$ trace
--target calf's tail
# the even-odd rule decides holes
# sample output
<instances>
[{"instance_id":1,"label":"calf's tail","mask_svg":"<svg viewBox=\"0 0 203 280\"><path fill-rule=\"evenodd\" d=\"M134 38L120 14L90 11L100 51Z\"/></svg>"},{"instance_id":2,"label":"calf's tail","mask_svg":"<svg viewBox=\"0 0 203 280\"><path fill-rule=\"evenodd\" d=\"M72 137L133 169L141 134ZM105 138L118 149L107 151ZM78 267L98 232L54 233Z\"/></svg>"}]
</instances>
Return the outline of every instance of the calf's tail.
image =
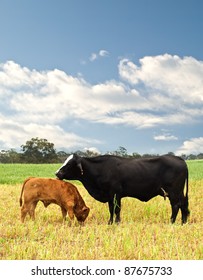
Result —
<instances>
[{"instance_id":1,"label":"calf's tail","mask_svg":"<svg viewBox=\"0 0 203 280\"><path fill-rule=\"evenodd\" d=\"M19 201L20 205L21 207L22 205L22 197L24 189L24 187L27 182L28 181L33 177L30 177L26 179L23 184L20 197Z\"/></svg>"}]
</instances>

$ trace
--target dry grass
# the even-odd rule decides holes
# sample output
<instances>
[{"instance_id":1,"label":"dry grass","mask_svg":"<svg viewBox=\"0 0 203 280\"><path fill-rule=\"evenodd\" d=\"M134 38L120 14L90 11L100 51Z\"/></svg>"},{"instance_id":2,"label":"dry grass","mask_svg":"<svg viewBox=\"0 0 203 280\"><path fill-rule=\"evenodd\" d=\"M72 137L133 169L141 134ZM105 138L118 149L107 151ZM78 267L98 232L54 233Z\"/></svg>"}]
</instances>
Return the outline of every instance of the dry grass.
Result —
<instances>
[{"instance_id":1,"label":"dry grass","mask_svg":"<svg viewBox=\"0 0 203 280\"><path fill-rule=\"evenodd\" d=\"M202 209L203 201L202 194L203 176L199 176L195 177L197 172L202 172L202 165L198 165L201 170L197 171L197 165L192 163L188 165L191 169L192 177L190 183L189 199L191 214L189 221L186 225L182 226L179 213L175 226L170 224L170 218L171 212L169 201L164 201L162 197L157 197L146 203L130 198L126 198L122 200L122 223L118 226L116 225L108 226L107 223L109 216L107 204L103 204L91 198L82 185L76 182L78 188L86 203L91 209L89 216L87 219L84 227L79 226L77 221L70 227L67 222L63 225L60 209L57 205L50 205L46 210L41 202L36 208L36 221L32 221L27 217L25 223L21 225L20 218L19 198L21 189L21 184L0 184L0 212L1 216L0 225L0 259L12 260L27 259L49 260L54 259L62 260L93 259L103 260L108 259L128 259L146 259L150 260L163 259L161 260L170 259L176 260L191 259L196 260L203 259L203 222Z\"/></svg>"}]
</instances>

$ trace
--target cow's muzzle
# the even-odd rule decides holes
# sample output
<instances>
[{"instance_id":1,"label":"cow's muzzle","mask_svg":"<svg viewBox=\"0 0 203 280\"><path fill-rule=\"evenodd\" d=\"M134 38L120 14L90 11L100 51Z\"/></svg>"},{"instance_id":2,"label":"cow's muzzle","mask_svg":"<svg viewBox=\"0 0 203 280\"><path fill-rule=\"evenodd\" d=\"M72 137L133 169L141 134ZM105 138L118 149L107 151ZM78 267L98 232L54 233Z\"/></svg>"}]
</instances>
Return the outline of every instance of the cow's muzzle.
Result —
<instances>
[{"instance_id":1,"label":"cow's muzzle","mask_svg":"<svg viewBox=\"0 0 203 280\"><path fill-rule=\"evenodd\" d=\"M55 174L56 176L59 180L63 180L63 174L59 171L58 170Z\"/></svg>"}]
</instances>

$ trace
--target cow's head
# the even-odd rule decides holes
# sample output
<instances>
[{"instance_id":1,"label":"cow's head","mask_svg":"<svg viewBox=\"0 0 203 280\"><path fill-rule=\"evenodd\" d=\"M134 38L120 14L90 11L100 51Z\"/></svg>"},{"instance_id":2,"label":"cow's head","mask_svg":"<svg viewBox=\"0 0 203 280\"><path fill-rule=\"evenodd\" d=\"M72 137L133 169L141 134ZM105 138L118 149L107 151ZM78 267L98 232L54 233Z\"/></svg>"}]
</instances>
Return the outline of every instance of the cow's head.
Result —
<instances>
[{"instance_id":1,"label":"cow's head","mask_svg":"<svg viewBox=\"0 0 203 280\"><path fill-rule=\"evenodd\" d=\"M65 179L70 180L74 180L78 179L83 175L83 171L81 163L81 157L75 154L69 156L61 167L55 173L57 177L61 180Z\"/></svg>"}]
</instances>

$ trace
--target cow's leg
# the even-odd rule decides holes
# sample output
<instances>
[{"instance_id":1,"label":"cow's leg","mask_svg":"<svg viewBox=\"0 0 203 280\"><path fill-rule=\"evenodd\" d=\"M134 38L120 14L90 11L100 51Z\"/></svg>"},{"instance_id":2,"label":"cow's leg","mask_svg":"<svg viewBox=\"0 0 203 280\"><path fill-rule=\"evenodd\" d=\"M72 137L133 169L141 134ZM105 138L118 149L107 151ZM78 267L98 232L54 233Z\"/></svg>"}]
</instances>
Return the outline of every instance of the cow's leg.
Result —
<instances>
[{"instance_id":1,"label":"cow's leg","mask_svg":"<svg viewBox=\"0 0 203 280\"><path fill-rule=\"evenodd\" d=\"M174 223L176 219L180 206L179 196L177 199L169 197L171 205L172 211L171 219L171 223Z\"/></svg>"},{"instance_id":2,"label":"cow's leg","mask_svg":"<svg viewBox=\"0 0 203 280\"><path fill-rule=\"evenodd\" d=\"M119 197L115 194L113 198L113 199L108 202L109 206L110 218L108 223L109 225L113 223L113 219L115 213L116 215L115 222L118 223L120 222L120 218L121 202L121 198Z\"/></svg>"},{"instance_id":3,"label":"cow's leg","mask_svg":"<svg viewBox=\"0 0 203 280\"><path fill-rule=\"evenodd\" d=\"M188 199L187 195L185 198L183 193L181 200L181 208L182 220L182 224L186 223L187 221L188 215L189 217L190 212L188 208Z\"/></svg>"},{"instance_id":4,"label":"cow's leg","mask_svg":"<svg viewBox=\"0 0 203 280\"><path fill-rule=\"evenodd\" d=\"M114 211L114 207L113 200L109 201L108 203L110 215L110 219L109 219L108 223L110 226L113 222Z\"/></svg>"},{"instance_id":5,"label":"cow's leg","mask_svg":"<svg viewBox=\"0 0 203 280\"><path fill-rule=\"evenodd\" d=\"M179 205L175 204L176 205L171 205L172 209L171 222L171 223L175 223L176 218L179 210Z\"/></svg>"},{"instance_id":6,"label":"cow's leg","mask_svg":"<svg viewBox=\"0 0 203 280\"><path fill-rule=\"evenodd\" d=\"M116 216L115 221L116 223L120 223L121 219L120 218L121 204L121 198L116 196L115 195L114 204L114 209Z\"/></svg>"},{"instance_id":7,"label":"cow's leg","mask_svg":"<svg viewBox=\"0 0 203 280\"><path fill-rule=\"evenodd\" d=\"M63 215L63 220L65 223L67 212L67 210L63 207L61 207L62 217Z\"/></svg>"}]
</instances>

